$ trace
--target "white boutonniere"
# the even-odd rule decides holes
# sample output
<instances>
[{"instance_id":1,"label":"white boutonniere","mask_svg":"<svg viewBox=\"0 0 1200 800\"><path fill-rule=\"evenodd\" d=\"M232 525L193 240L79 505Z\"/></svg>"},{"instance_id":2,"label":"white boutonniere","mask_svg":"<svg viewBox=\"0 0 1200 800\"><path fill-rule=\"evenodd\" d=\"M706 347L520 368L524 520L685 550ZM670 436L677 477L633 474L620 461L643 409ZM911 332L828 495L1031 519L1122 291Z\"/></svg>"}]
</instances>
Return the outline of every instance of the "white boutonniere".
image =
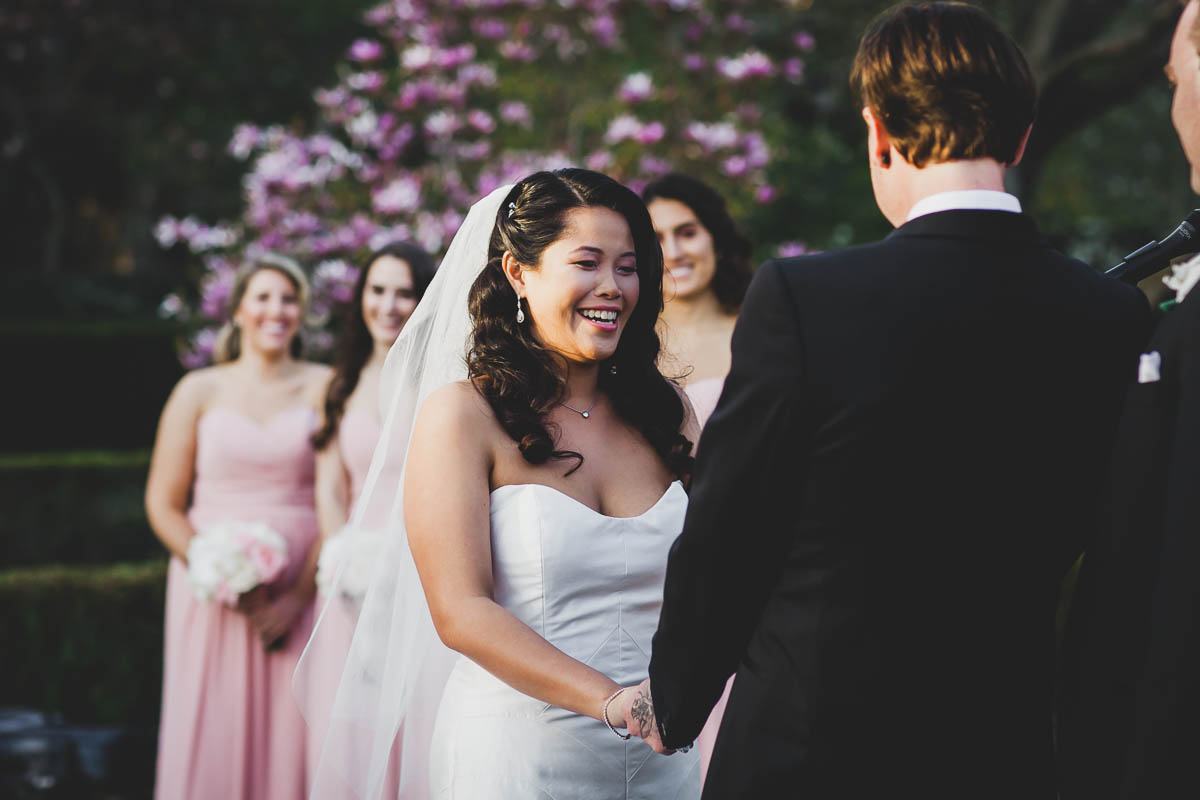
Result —
<instances>
[{"instance_id":1,"label":"white boutonniere","mask_svg":"<svg viewBox=\"0 0 1200 800\"><path fill-rule=\"evenodd\" d=\"M1200 281L1200 254L1182 263L1171 266L1171 275L1164 276L1163 281L1166 286L1176 292L1176 302L1181 303L1194 286Z\"/></svg>"}]
</instances>

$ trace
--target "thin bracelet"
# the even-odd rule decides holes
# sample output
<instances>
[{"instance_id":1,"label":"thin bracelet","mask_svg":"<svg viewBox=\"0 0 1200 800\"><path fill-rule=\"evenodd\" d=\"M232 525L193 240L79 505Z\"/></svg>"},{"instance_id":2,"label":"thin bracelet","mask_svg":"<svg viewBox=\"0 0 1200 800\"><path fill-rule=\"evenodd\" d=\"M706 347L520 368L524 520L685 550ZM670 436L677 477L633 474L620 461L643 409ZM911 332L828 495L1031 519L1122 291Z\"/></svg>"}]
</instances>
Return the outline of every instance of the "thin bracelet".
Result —
<instances>
[{"instance_id":1,"label":"thin bracelet","mask_svg":"<svg viewBox=\"0 0 1200 800\"><path fill-rule=\"evenodd\" d=\"M610 721L608 715L608 708L611 702L619 696L624 691L626 687L622 687L607 698L604 703L602 709L602 718L607 727L617 736L624 740L629 740L632 734L623 734L616 730Z\"/></svg>"}]
</instances>

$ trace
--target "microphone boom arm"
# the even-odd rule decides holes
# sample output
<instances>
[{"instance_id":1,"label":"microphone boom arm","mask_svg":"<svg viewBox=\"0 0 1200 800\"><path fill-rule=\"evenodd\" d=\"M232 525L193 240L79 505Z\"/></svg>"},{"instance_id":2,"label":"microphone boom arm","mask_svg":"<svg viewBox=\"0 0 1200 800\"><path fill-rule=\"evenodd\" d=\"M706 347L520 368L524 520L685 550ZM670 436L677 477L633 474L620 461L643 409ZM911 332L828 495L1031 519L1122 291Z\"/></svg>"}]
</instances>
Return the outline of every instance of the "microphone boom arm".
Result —
<instances>
[{"instance_id":1,"label":"microphone boom arm","mask_svg":"<svg viewBox=\"0 0 1200 800\"><path fill-rule=\"evenodd\" d=\"M1200 251L1200 209L1193 209L1173 232L1161 241L1152 241L1125 256L1120 263L1105 272L1108 276L1134 284L1166 267L1171 260L1180 256L1193 254Z\"/></svg>"}]
</instances>

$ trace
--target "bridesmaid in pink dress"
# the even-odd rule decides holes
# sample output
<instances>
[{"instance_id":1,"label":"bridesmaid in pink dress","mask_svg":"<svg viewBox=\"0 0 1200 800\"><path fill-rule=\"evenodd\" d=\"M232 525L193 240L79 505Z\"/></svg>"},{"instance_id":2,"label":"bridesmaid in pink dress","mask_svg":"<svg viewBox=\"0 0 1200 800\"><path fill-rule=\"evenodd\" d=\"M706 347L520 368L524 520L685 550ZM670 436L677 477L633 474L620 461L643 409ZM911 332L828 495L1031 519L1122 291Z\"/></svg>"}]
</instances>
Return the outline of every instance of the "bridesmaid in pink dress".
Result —
<instances>
[{"instance_id":1,"label":"bridesmaid in pink dress","mask_svg":"<svg viewBox=\"0 0 1200 800\"><path fill-rule=\"evenodd\" d=\"M231 299L232 319L218 337L214 366L186 374L170 395L161 417L146 488L146 509L153 530L170 552L165 621L164 674L155 795L160 800L301 800L306 790L304 725L291 692L291 676L311 629L318 532L313 496L314 456L309 440L317 416L306 398L327 379L328 368L298 360L298 332L307 292L305 276L293 261L270 253L249 263L238 273ZM289 566L274 583L242 596L236 609L198 600L188 580L187 556L190 540L203 526L224 521L263 521L287 541Z\"/></svg>"},{"instance_id":2,"label":"bridesmaid in pink dress","mask_svg":"<svg viewBox=\"0 0 1200 800\"><path fill-rule=\"evenodd\" d=\"M317 452L316 475L316 503L322 542L329 546L342 533L356 499L360 496L382 426L378 398L380 377L385 358L433 276L434 264L430 256L414 244L393 243L372 254L358 280L354 296L345 309L345 322L332 375L318 400L324 416L311 441ZM318 598L321 620L297 675L297 692L306 694L302 702L309 725L309 758L314 763L319 759L328 729L328 714L334 699L353 632L357 606L353 597L322 598ZM382 521L363 520L360 527L368 531L381 527ZM380 478L398 486L399 475ZM396 790L385 788L383 795L394 799Z\"/></svg>"},{"instance_id":3,"label":"bridesmaid in pink dress","mask_svg":"<svg viewBox=\"0 0 1200 800\"><path fill-rule=\"evenodd\" d=\"M701 427L715 409L731 362L731 339L738 312L752 276L751 258L752 244L729 215L723 198L704 182L674 172L649 184L642 193L664 254L664 310L660 318L660 332L665 354L663 366L664 374L682 373L684 386ZM706 772L729 693L729 684L698 738L702 779Z\"/></svg>"}]
</instances>

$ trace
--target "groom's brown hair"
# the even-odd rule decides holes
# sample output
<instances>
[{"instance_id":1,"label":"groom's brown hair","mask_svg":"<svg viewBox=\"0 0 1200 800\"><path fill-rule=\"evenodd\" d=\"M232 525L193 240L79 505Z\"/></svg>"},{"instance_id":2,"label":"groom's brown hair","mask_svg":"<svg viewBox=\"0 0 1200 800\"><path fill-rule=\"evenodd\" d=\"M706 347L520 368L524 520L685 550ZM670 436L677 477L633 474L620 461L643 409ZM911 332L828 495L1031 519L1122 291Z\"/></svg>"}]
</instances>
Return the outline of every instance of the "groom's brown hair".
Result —
<instances>
[{"instance_id":1,"label":"groom's brown hair","mask_svg":"<svg viewBox=\"0 0 1200 800\"><path fill-rule=\"evenodd\" d=\"M1006 165L1015 161L1024 133L1035 118L1036 84L1020 48L986 12L962 2L940 2L896 7L882 14L865 32L854 61L850 82L863 101L882 122L899 153L915 167L947 161L988 157Z\"/></svg>"}]
</instances>

